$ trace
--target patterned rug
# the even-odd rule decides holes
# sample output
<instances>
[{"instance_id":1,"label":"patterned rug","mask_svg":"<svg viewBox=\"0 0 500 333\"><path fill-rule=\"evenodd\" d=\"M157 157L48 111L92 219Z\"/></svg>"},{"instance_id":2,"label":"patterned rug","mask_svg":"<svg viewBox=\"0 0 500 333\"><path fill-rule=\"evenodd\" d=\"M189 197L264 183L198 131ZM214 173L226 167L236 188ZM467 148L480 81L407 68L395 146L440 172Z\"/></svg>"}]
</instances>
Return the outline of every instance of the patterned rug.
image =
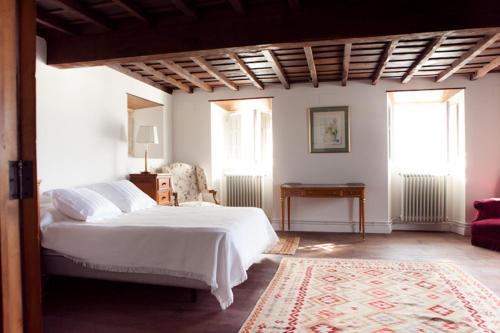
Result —
<instances>
[{"instance_id":1,"label":"patterned rug","mask_svg":"<svg viewBox=\"0 0 500 333\"><path fill-rule=\"evenodd\" d=\"M307 332L322 333L345 332L369 332L378 333L401 332L461 332L500 332L500 299L476 280L462 271L454 264L334 259L284 258L273 279L239 332L273 333L282 332Z\"/></svg>"},{"instance_id":2,"label":"patterned rug","mask_svg":"<svg viewBox=\"0 0 500 333\"><path fill-rule=\"evenodd\" d=\"M271 254L294 255L299 245L300 239L300 237L279 236L279 242L272 248L266 252L264 253Z\"/></svg>"}]
</instances>

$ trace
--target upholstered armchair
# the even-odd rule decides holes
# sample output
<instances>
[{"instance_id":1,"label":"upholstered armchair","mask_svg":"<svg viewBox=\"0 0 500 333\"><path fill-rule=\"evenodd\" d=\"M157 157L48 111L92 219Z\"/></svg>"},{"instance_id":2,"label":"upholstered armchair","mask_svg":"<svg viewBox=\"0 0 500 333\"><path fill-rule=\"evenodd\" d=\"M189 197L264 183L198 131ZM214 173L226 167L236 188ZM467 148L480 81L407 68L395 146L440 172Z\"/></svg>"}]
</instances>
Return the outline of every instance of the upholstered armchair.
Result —
<instances>
[{"instance_id":1,"label":"upholstered armchair","mask_svg":"<svg viewBox=\"0 0 500 333\"><path fill-rule=\"evenodd\" d=\"M473 202L477 212L476 217L471 226L471 243L476 246L484 247L493 250L500 251L500 198L491 198Z\"/></svg>"},{"instance_id":2,"label":"upholstered armchair","mask_svg":"<svg viewBox=\"0 0 500 333\"><path fill-rule=\"evenodd\" d=\"M162 172L172 174L172 183L174 202L176 206L205 206L218 205L217 194L216 190L208 190L206 176L204 171L201 167L192 165L185 163L180 163L176 162L166 166L162 167Z\"/></svg>"}]
</instances>

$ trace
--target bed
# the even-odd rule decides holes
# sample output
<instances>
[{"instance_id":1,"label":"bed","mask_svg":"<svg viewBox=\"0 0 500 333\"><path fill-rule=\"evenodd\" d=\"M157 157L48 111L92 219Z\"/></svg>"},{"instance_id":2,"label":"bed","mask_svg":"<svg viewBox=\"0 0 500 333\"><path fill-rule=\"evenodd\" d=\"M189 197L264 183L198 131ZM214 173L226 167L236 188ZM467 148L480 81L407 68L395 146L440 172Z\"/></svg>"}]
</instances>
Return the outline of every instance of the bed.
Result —
<instances>
[{"instance_id":1,"label":"bed","mask_svg":"<svg viewBox=\"0 0 500 333\"><path fill-rule=\"evenodd\" d=\"M218 301L222 309L226 309L234 301L232 288L247 280L247 270L265 250L271 247L278 239L263 211L258 208L216 207L179 207L155 206L96 222L85 222L69 219L52 207L45 207L42 213L41 229L43 253L44 273L51 274L155 284L201 289L209 289Z\"/></svg>"}]
</instances>

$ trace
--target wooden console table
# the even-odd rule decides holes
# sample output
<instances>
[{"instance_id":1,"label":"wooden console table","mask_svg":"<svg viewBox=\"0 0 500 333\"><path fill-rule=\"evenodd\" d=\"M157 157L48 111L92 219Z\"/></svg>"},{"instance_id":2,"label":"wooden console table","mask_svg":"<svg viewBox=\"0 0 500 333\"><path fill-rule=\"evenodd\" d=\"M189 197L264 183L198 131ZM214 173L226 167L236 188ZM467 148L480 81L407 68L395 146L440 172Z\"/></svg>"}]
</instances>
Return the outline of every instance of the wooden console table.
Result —
<instances>
[{"instance_id":1,"label":"wooden console table","mask_svg":"<svg viewBox=\"0 0 500 333\"><path fill-rule=\"evenodd\" d=\"M365 184L361 183L331 184L313 184L291 183L286 183L281 185L281 222L282 230L285 231L285 198L286 200L288 219L288 230L290 230L290 197L312 197L317 198L334 197L351 197L359 199L359 230L364 240L365 236L365 212L364 208L365 204Z\"/></svg>"}]
</instances>

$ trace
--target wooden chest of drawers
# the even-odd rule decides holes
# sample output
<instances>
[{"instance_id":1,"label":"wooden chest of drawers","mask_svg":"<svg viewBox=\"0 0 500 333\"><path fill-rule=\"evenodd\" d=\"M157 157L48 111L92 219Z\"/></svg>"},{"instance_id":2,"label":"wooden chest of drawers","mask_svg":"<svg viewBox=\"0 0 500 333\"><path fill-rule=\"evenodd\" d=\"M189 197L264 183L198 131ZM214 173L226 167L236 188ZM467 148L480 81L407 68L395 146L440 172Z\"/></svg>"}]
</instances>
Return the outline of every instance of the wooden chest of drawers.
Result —
<instances>
[{"instance_id":1,"label":"wooden chest of drawers","mask_svg":"<svg viewBox=\"0 0 500 333\"><path fill-rule=\"evenodd\" d=\"M157 174L144 174L129 174L129 180L133 183L152 198L160 205L173 205L172 196L171 175L163 173Z\"/></svg>"}]
</instances>

